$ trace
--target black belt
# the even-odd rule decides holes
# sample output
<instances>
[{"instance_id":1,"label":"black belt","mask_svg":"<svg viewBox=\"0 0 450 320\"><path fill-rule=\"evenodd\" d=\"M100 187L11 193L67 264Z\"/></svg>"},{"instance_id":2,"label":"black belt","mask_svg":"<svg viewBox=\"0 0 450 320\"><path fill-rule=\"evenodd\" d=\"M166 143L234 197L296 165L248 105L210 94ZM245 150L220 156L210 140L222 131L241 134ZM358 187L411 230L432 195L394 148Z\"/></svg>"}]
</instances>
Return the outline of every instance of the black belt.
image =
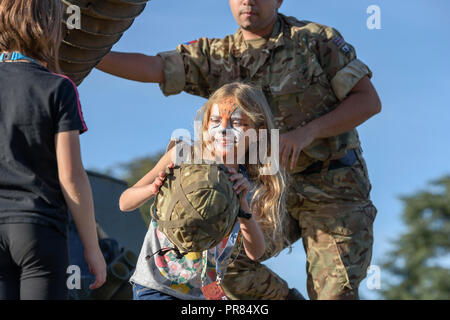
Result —
<instances>
[{"instance_id":1,"label":"black belt","mask_svg":"<svg viewBox=\"0 0 450 320\"><path fill-rule=\"evenodd\" d=\"M349 150L348 150L345 156L339 159L331 160L329 166L328 165L328 170L332 170L341 168L345 167L349 167L353 165L358 159L358 154L357 156L358 149L351 149ZM299 173L306 174L314 174L319 173L323 170L324 162L322 161L317 161L312 164L302 171Z\"/></svg>"}]
</instances>

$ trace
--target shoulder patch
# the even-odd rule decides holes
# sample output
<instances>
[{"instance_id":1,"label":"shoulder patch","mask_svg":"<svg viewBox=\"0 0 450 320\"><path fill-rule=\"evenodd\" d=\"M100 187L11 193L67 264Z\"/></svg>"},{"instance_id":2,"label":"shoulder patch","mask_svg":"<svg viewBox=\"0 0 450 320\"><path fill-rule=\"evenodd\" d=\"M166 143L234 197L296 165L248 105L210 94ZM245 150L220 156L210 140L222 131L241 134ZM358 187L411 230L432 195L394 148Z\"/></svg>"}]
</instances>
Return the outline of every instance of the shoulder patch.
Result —
<instances>
[{"instance_id":1,"label":"shoulder patch","mask_svg":"<svg viewBox=\"0 0 450 320\"><path fill-rule=\"evenodd\" d=\"M343 47L342 45L341 51L342 51L346 54L351 52L351 51L348 45L346 43Z\"/></svg>"},{"instance_id":2,"label":"shoulder patch","mask_svg":"<svg viewBox=\"0 0 450 320\"><path fill-rule=\"evenodd\" d=\"M341 37L337 36L331 41L345 54L347 54L351 52L351 50L349 46Z\"/></svg>"},{"instance_id":3,"label":"shoulder patch","mask_svg":"<svg viewBox=\"0 0 450 320\"><path fill-rule=\"evenodd\" d=\"M338 47L344 43L344 40L343 39L339 37L335 37L333 41L336 46L338 46Z\"/></svg>"},{"instance_id":4,"label":"shoulder patch","mask_svg":"<svg viewBox=\"0 0 450 320\"><path fill-rule=\"evenodd\" d=\"M198 40L195 40L191 41L183 43L183 44L188 45L194 44L198 42Z\"/></svg>"}]
</instances>

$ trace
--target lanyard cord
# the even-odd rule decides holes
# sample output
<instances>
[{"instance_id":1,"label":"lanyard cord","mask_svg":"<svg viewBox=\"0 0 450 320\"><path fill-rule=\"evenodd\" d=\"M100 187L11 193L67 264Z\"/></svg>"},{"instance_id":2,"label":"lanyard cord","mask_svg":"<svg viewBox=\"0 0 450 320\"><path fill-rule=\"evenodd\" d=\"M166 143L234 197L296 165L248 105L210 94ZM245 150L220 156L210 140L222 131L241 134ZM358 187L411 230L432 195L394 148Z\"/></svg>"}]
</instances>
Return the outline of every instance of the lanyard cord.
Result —
<instances>
[{"instance_id":1,"label":"lanyard cord","mask_svg":"<svg viewBox=\"0 0 450 320\"><path fill-rule=\"evenodd\" d=\"M157 254L160 256L163 256L168 252L173 250L175 252L176 256L177 259L181 259L188 253L181 253L178 248L174 247L170 248L163 248L158 250L150 255L148 255L144 258L147 260L151 259L151 258Z\"/></svg>"},{"instance_id":2,"label":"lanyard cord","mask_svg":"<svg viewBox=\"0 0 450 320\"><path fill-rule=\"evenodd\" d=\"M219 254L219 248L220 244L215 247L215 251L214 256L216 271L216 279L219 283L223 278L224 274L221 270L221 265L226 259L230 257L239 235L240 229L240 222L236 221L228 239L224 249ZM201 276L201 279L203 286L206 282L206 275L208 264L208 250L205 250L202 255L203 264L203 268Z\"/></svg>"},{"instance_id":3,"label":"lanyard cord","mask_svg":"<svg viewBox=\"0 0 450 320\"><path fill-rule=\"evenodd\" d=\"M39 63L35 60L18 52L10 52L8 53L2 53L0 56L0 62L10 61L25 60L35 63L39 65Z\"/></svg>"},{"instance_id":4,"label":"lanyard cord","mask_svg":"<svg viewBox=\"0 0 450 320\"><path fill-rule=\"evenodd\" d=\"M235 225L230 235L226 244L226 247L219 254L219 246L215 246L215 255L214 257L216 265L216 271L217 277L219 281L223 278L223 275L221 271L221 265L225 260L226 258L230 257L233 249L236 243L240 229L240 225L238 221L236 221Z\"/></svg>"}]
</instances>

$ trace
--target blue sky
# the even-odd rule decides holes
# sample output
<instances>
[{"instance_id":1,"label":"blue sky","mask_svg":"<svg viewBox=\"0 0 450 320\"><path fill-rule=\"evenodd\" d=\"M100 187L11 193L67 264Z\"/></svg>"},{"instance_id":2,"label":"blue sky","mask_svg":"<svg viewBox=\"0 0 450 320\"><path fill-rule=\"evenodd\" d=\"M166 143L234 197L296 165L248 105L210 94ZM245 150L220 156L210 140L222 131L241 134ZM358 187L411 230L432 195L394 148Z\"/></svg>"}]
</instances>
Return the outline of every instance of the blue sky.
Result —
<instances>
[{"instance_id":1,"label":"blue sky","mask_svg":"<svg viewBox=\"0 0 450 320\"><path fill-rule=\"evenodd\" d=\"M377 264L383 259L392 242L404 229L400 219L402 204L397 197L425 189L430 181L450 173L449 159L450 155L448 125L450 118L449 39L450 21L447 16L450 11L450 2L445 0L384 1L350 0L341 1L327 0L306 1L285 0L279 12L334 27L356 48L358 57L374 71L372 80L383 103L383 111L358 128L373 187L371 197L379 212L374 225L375 241L372 264ZM113 77L95 69L79 88L83 111L89 131L81 137L83 160L86 168L101 171L140 156L150 155L165 148L173 130L183 128L191 130L195 114L205 100L184 93L166 98L160 91L158 85L133 82ZM117 51L138 52L153 55L162 51L172 50L179 44L202 37L221 37L234 32L237 28L226 0L152 0L142 14L113 49ZM290 255L284 253L266 263L306 296L305 256L299 241ZM378 5L381 10L381 30L369 30L365 24L369 16L366 12L369 5ZM360 291L365 298L378 298L376 290L369 290L363 281ZM384 278L381 269L381 286Z\"/></svg>"}]
</instances>

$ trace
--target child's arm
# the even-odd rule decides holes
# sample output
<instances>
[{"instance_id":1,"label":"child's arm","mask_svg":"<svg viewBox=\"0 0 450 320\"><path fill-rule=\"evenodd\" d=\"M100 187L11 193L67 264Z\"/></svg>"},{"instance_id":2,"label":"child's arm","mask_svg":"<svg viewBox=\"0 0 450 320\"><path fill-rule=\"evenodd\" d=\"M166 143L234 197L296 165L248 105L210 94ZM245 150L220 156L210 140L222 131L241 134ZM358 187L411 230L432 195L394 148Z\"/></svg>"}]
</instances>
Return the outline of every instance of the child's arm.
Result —
<instances>
[{"instance_id":1,"label":"child's arm","mask_svg":"<svg viewBox=\"0 0 450 320\"><path fill-rule=\"evenodd\" d=\"M148 56L143 54L133 53L127 53L111 52L105 56L96 67L98 69L107 73L123 78L136 81L145 82L163 83L165 79L162 58L158 56Z\"/></svg>"},{"instance_id":2,"label":"child's arm","mask_svg":"<svg viewBox=\"0 0 450 320\"><path fill-rule=\"evenodd\" d=\"M247 256L252 260L256 260L260 258L264 254L265 250L265 242L263 234L261 229L256 221L256 220L253 216L249 219L243 218L238 218L240 223L242 235L243 235L244 248ZM241 209L249 214L250 209L246 199L242 196L241 205Z\"/></svg>"},{"instance_id":3,"label":"child's arm","mask_svg":"<svg viewBox=\"0 0 450 320\"><path fill-rule=\"evenodd\" d=\"M101 286L106 280L106 263L99 247L97 235L92 194L89 181L81 160L81 157L78 131L67 131L55 134L55 143L57 159L59 180L64 197L71 213L84 248L84 254L91 273L95 274L96 279L94 283L90 285L89 289L95 289Z\"/></svg>"},{"instance_id":4,"label":"child's arm","mask_svg":"<svg viewBox=\"0 0 450 320\"><path fill-rule=\"evenodd\" d=\"M253 216L249 219L243 218L238 218L241 226L241 230L243 237L244 248L247 256L252 260L257 260L265 253L265 240L261 229ZM240 200L241 209L245 212L250 213L250 208L246 198L250 184L246 178L242 176L242 174L237 173L235 169L229 168L231 174L230 179L231 181L235 181L234 188L237 194L242 193ZM259 213L253 213L256 217Z\"/></svg>"},{"instance_id":5,"label":"child's arm","mask_svg":"<svg viewBox=\"0 0 450 320\"><path fill-rule=\"evenodd\" d=\"M138 208L155 195L157 194L159 189L162 184L166 174L165 172L166 168L173 166L172 157L175 152L175 147L174 147L166 153L159 161L154 168L150 171L134 185L123 192L120 198L119 203L120 210L126 212L132 211Z\"/></svg>"}]
</instances>

